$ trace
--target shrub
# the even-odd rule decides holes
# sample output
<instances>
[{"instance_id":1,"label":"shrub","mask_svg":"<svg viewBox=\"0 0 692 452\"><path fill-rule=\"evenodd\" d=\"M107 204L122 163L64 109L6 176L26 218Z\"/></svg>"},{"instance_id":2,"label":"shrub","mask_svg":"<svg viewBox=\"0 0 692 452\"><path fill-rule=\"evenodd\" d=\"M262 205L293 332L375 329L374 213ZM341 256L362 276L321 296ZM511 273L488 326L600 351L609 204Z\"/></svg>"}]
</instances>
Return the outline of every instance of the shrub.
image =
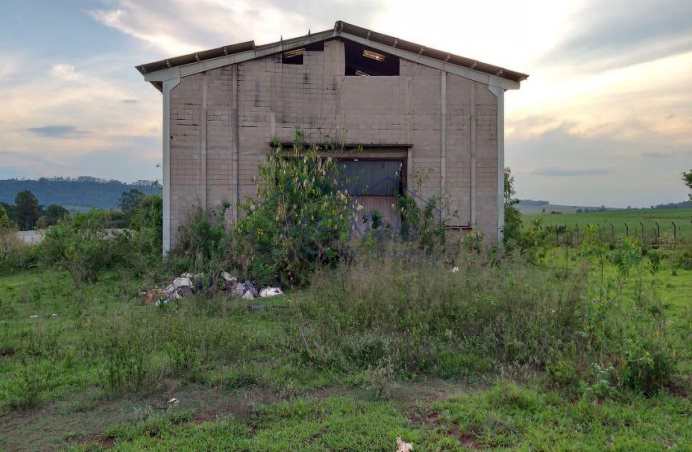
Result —
<instances>
[{"instance_id":1,"label":"shrub","mask_svg":"<svg viewBox=\"0 0 692 452\"><path fill-rule=\"evenodd\" d=\"M10 272L28 269L34 267L38 264L38 251L37 246L25 244L21 240L17 238L15 229L4 229L0 228L0 271Z\"/></svg>"},{"instance_id":2,"label":"shrub","mask_svg":"<svg viewBox=\"0 0 692 452\"><path fill-rule=\"evenodd\" d=\"M12 224L10 220L9 216L5 208L0 204L0 232L5 231L12 229Z\"/></svg>"},{"instance_id":3,"label":"shrub","mask_svg":"<svg viewBox=\"0 0 692 452\"><path fill-rule=\"evenodd\" d=\"M111 268L117 263L126 262L126 253L131 252L130 245L130 237L128 233L109 232L106 228L109 220L108 212L94 210L88 213L76 214L63 220L57 225L49 229L41 245L43 256L47 263L57 265L70 273L76 284L96 281L99 272Z\"/></svg>"},{"instance_id":4,"label":"shrub","mask_svg":"<svg viewBox=\"0 0 692 452\"><path fill-rule=\"evenodd\" d=\"M244 216L238 223L234 232L236 263L250 278L262 284L279 283L285 286L303 286L308 282L311 274L318 267L337 263L348 254L348 243L353 215L350 195L340 189L336 180L337 166L330 157L322 157L316 147L304 149L298 134L293 150L285 154L279 146L268 154L267 160L260 169L260 187L257 201L252 201L243 206Z\"/></svg>"},{"instance_id":5,"label":"shrub","mask_svg":"<svg viewBox=\"0 0 692 452\"><path fill-rule=\"evenodd\" d=\"M407 195L397 197L397 207L401 215L400 238L404 241L417 243L418 247L429 253L438 252L445 242L445 230L444 223L439 219L440 203L440 197L432 197L427 200L423 208L420 208L414 199Z\"/></svg>"},{"instance_id":6,"label":"shrub","mask_svg":"<svg viewBox=\"0 0 692 452\"><path fill-rule=\"evenodd\" d=\"M161 252L163 205L161 196L155 195L144 196L137 206L132 215L131 224L131 228L142 233L144 237L144 241L147 245L147 250L157 254Z\"/></svg>"},{"instance_id":7,"label":"shrub","mask_svg":"<svg viewBox=\"0 0 692 452\"><path fill-rule=\"evenodd\" d=\"M233 251L230 247L231 238L226 232L224 226L224 210L205 211L200 208L193 210L186 222L179 229L178 241L169 261L175 272L186 271L216 273L224 269L226 260L230 258Z\"/></svg>"}]
</instances>

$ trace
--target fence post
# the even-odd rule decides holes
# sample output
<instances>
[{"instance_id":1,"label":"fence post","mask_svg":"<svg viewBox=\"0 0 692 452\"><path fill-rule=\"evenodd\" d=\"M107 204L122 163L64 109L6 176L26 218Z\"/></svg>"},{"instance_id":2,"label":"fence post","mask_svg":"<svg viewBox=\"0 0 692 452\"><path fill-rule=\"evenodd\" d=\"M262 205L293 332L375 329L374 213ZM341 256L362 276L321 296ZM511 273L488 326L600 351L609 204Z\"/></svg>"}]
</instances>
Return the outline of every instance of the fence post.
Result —
<instances>
[{"instance_id":1,"label":"fence post","mask_svg":"<svg viewBox=\"0 0 692 452\"><path fill-rule=\"evenodd\" d=\"M672 221L673 229L673 247L675 247L677 239L677 226L675 222L676 221Z\"/></svg>"},{"instance_id":2,"label":"fence post","mask_svg":"<svg viewBox=\"0 0 692 452\"><path fill-rule=\"evenodd\" d=\"M612 244L615 244L616 240L615 233L615 229L614 224L611 223L610 225L611 227L611 240Z\"/></svg>"},{"instance_id":3,"label":"fence post","mask_svg":"<svg viewBox=\"0 0 692 452\"><path fill-rule=\"evenodd\" d=\"M560 246L559 237L561 225L558 224L556 227L555 231L556 235L556 246Z\"/></svg>"},{"instance_id":4,"label":"fence post","mask_svg":"<svg viewBox=\"0 0 692 452\"><path fill-rule=\"evenodd\" d=\"M640 221L641 231L641 243L643 247L645 244L645 230L643 222Z\"/></svg>"},{"instance_id":5,"label":"fence post","mask_svg":"<svg viewBox=\"0 0 692 452\"><path fill-rule=\"evenodd\" d=\"M660 225L658 221L655 222L656 226L657 235L656 238L656 244L660 246Z\"/></svg>"},{"instance_id":6,"label":"fence post","mask_svg":"<svg viewBox=\"0 0 692 452\"><path fill-rule=\"evenodd\" d=\"M625 227L625 233L626 237L629 237L629 227L627 223L624 223Z\"/></svg>"},{"instance_id":7,"label":"fence post","mask_svg":"<svg viewBox=\"0 0 692 452\"><path fill-rule=\"evenodd\" d=\"M576 239L575 246L578 246L579 244L579 227L578 223L575 227L575 233Z\"/></svg>"}]
</instances>

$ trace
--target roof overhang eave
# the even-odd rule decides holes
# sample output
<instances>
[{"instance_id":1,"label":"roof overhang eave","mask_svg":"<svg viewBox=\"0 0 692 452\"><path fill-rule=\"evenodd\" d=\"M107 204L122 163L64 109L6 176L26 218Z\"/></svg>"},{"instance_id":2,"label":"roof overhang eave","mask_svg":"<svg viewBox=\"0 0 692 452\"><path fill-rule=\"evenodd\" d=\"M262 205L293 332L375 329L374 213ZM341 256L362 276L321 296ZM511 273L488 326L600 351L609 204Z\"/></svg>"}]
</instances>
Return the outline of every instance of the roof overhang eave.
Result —
<instances>
[{"instance_id":1,"label":"roof overhang eave","mask_svg":"<svg viewBox=\"0 0 692 452\"><path fill-rule=\"evenodd\" d=\"M166 80L179 78L229 65L243 62L302 47L310 44L335 38L343 38L431 67L504 89L518 89L521 81L527 79L528 75L451 54L447 54L412 43L338 21L333 29L260 46L255 46L253 41L219 48L175 58L137 66L144 78L160 90L161 83ZM209 52L216 52L232 48L235 52L208 58ZM175 65L165 64L169 61L178 62L192 59L189 63ZM194 58L198 54L206 54L208 59ZM161 68L154 70L148 71L151 68Z\"/></svg>"}]
</instances>

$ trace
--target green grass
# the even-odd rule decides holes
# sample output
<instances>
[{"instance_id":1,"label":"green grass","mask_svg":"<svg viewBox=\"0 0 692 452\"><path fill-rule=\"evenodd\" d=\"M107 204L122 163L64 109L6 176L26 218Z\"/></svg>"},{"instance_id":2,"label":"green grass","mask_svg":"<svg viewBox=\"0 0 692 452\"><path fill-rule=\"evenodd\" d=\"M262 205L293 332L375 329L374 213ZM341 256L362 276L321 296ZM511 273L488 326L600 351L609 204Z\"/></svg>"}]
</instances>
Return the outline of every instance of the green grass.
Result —
<instances>
[{"instance_id":1,"label":"green grass","mask_svg":"<svg viewBox=\"0 0 692 452\"><path fill-rule=\"evenodd\" d=\"M672 237L674 221L678 229L678 238L688 242L692 241L692 209L687 208L679 209L634 209L610 210L599 212L572 213L566 214L538 214L524 215L525 224L537 218L541 219L544 225L565 225L571 228L578 226L582 229L588 224L600 225L607 234L611 233L611 224L617 235L623 235L626 229L625 224L629 226L629 234L637 237L641 237L641 223L643 223L646 236L650 236L656 232L656 222L660 225L661 237Z\"/></svg>"},{"instance_id":2,"label":"green grass","mask_svg":"<svg viewBox=\"0 0 692 452\"><path fill-rule=\"evenodd\" d=\"M664 391L648 398L626 391L614 391L607 397L594 397L592 389L566 392L547 383L543 373L502 364L500 369L480 365L473 355L441 354L439 377L419 372L393 373L385 367L319 365L307 358L296 338L295 325L307 322L300 308L315 295L297 291L280 298L249 302L222 298L191 298L163 308L142 305L139 292L155 283L118 272L104 273L98 282L77 288L67 273L43 269L0 276L0 449L97 448L179 450L203 449L244 450L393 450L397 435L414 444L416 450L462 450L466 447L535 449L626 450L669 448L689 451L691 407L687 393L692 366L690 351L692 271L672 267L667 257L657 273L645 272L641 280L660 294L676 342L678 390ZM582 261L560 249L550 254L551 266L577 266ZM635 292L636 277L622 290ZM344 336L350 327L342 325ZM178 404L167 403L174 396Z\"/></svg>"}]
</instances>

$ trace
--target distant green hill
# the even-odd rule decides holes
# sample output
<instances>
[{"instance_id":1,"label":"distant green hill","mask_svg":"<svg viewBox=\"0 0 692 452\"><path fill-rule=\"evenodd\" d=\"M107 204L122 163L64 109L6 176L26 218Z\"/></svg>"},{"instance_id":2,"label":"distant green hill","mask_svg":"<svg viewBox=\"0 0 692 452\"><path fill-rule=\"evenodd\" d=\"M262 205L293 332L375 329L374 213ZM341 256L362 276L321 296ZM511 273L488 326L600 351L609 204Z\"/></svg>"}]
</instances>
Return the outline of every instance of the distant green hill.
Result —
<instances>
[{"instance_id":1,"label":"distant green hill","mask_svg":"<svg viewBox=\"0 0 692 452\"><path fill-rule=\"evenodd\" d=\"M28 189L38 198L40 205L59 204L71 210L87 210L93 208L100 208L105 209L117 207L120 196L124 192L134 188L146 194L161 194L161 186L157 182L147 181L140 181L133 183L125 183L115 180L104 180L91 177L81 177L77 178L41 178L36 180L16 179L0 180L0 202L13 204L17 193Z\"/></svg>"}]
</instances>

